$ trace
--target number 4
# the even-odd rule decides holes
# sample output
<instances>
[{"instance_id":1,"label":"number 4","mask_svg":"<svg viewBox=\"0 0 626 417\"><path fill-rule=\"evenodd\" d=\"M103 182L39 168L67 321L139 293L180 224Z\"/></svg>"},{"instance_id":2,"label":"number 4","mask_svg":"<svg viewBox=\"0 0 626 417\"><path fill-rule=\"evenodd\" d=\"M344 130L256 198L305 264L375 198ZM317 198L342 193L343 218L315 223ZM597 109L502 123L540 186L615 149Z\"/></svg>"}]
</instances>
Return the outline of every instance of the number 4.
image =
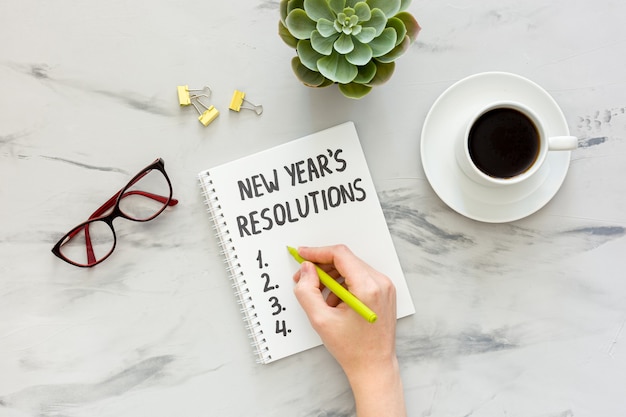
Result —
<instances>
[{"instance_id":1,"label":"number 4","mask_svg":"<svg viewBox=\"0 0 626 417\"><path fill-rule=\"evenodd\" d=\"M276 332L277 334L281 334L281 333L286 337L288 333L291 333L291 329L287 329L285 320L276 320Z\"/></svg>"}]
</instances>

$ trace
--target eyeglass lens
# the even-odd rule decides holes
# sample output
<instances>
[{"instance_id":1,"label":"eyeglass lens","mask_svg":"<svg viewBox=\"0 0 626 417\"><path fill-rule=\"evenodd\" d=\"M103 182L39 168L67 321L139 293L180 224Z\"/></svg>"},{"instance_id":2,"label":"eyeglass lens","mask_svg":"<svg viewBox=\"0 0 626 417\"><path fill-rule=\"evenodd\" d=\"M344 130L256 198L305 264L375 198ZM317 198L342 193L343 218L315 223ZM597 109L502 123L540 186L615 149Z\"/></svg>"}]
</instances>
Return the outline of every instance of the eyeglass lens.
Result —
<instances>
[{"instance_id":1,"label":"eyeglass lens","mask_svg":"<svg viewBox=\"0 0 626 417\"><path fill-rule=\"evenodd\" d=\"M137 179L125 188L119 201L119 209L124 215L132 220L141 221L146 221L152 219L165 209L171 196L171 188L166 178L162 172L156 169L152 169L139 175Z\"/></svg>"},{"instance_id":2,"label":"eyeglass lens","mask_svg":"<svg viewBox=\"0 0 626 417\"><path fill-rule=\"evenodd\" d=\"M77 264L86 266L100 261L104 259L113 251L115 244L115 237L113 229L105 222L101 220L93 220L88 223L79 226L67 236L63 244L59 247L60 253L63 257Z\"/></svg>"}]
</instances>

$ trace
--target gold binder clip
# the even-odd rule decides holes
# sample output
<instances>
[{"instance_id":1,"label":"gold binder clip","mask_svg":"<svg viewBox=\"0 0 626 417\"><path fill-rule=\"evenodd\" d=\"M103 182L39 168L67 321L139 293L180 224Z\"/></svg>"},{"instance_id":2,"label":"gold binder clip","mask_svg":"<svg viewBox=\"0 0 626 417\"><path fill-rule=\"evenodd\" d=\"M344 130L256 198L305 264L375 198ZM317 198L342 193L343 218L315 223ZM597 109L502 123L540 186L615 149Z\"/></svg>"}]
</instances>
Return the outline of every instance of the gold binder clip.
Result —
<instances>
[{"instance_id":1,"label":"gold binder clip","mask_svg":"<svg viewBox=\"0 0 626 417\"><path fill-rule=\"evenodd\" d=\"M201 92L208 91L209 95L211 94L211 89L207 86L205 86L201 89L189 89L188 85L181 86L177 86L178 97L180 106L190 106L192 98L196 98L200 96L209 96L205 94L189 94L192 92Z\"/></svg>"},{"instance_id":2,"label":"gold binder clip","mask_svg":"<svg viewBox=\"0 0 626 417\"><path fill-rule=\"evenodd\" d=\"M205 95L201 95L192 97L196 102L206 109L205 111L201 111L198 107L194 102L190 100L191 105L195 108L199 115L198 120L205 126L207 126L217 118L219 114L219 112L213 105L207 106L200 101L199 97L202 96L208 97Z\"/></svg>"},{"instance_id":3,"label":"gold binder clip","mask_svg":"<svg viewBox=\"0 0 626 417\"><path fill-rule=\"evenodd\" d=\"M257 105L245 99L245 92L239 91L240 90L235 90L231 99L229 109L238 112L242 109L246 109L255 111L257 115L262 114L263 110L262 105ZM244 101L252 106L252 107L243 106Z\"/></svg>"}]
</instances>

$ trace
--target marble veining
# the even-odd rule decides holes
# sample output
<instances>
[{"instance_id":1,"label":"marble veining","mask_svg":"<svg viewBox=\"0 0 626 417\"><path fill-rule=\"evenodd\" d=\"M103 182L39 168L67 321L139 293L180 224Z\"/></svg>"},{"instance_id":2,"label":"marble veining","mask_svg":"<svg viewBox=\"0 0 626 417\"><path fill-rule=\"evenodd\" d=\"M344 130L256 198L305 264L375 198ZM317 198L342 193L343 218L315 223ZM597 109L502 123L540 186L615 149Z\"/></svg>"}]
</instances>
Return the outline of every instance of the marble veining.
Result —
<instances>
[{"instance_id":1,"label":"marble veining","mask_svg":"<svg viewBox=\"0 0 626 417\"><path fill-rule=\"evenodd\" d=\"M158 381L159 375L166 369L168 364L174 360L170 355L148 358L110 377L92 384L55 384L31 386L20 391L0 398L0 404L8 407L32 411L40 415L54 415L65 408L71 408L85 403L89 403L121 395L143 384L150 385Z\"/></svg>"},{"instance_id":2,"label":"marble veining","mask_svg":"<svg viewBox=\"0 0 626 417\"><path fill-rule=\"evenodd\" d=\"M87 169L88 170L93 170L105 172L115 172L127 175L131 175L127 171L117 168L113 167L101 166L97 166L83 163L79 161L66 159L61 157L51 156L42 155L41 157L48 160L61 162L74 165L78 167Z\"/></svg>"}]
</instances>

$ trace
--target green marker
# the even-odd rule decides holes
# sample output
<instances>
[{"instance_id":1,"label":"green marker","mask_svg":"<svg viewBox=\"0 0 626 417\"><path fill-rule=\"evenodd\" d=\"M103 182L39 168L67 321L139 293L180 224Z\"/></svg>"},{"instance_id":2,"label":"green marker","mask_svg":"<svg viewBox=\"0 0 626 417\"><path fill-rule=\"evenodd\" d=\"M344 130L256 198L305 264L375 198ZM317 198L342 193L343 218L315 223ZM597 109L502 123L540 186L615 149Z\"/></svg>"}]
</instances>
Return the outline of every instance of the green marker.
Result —
<instances>
[{"instance_id":1,"label":"green marker","mask_svg":"<svg viewBox=\"0 0 626 417\"><path fill-rule=\"evenodd\" d=\"M314 264L320 280L324 286L332 292L340 299L353 309L370 323L374 323L377 319L377 315L356 297L318 266ZM300 256L295 248L287 246L289 253L301 264L306 260Z\"/></svg>"}]
</instances>

